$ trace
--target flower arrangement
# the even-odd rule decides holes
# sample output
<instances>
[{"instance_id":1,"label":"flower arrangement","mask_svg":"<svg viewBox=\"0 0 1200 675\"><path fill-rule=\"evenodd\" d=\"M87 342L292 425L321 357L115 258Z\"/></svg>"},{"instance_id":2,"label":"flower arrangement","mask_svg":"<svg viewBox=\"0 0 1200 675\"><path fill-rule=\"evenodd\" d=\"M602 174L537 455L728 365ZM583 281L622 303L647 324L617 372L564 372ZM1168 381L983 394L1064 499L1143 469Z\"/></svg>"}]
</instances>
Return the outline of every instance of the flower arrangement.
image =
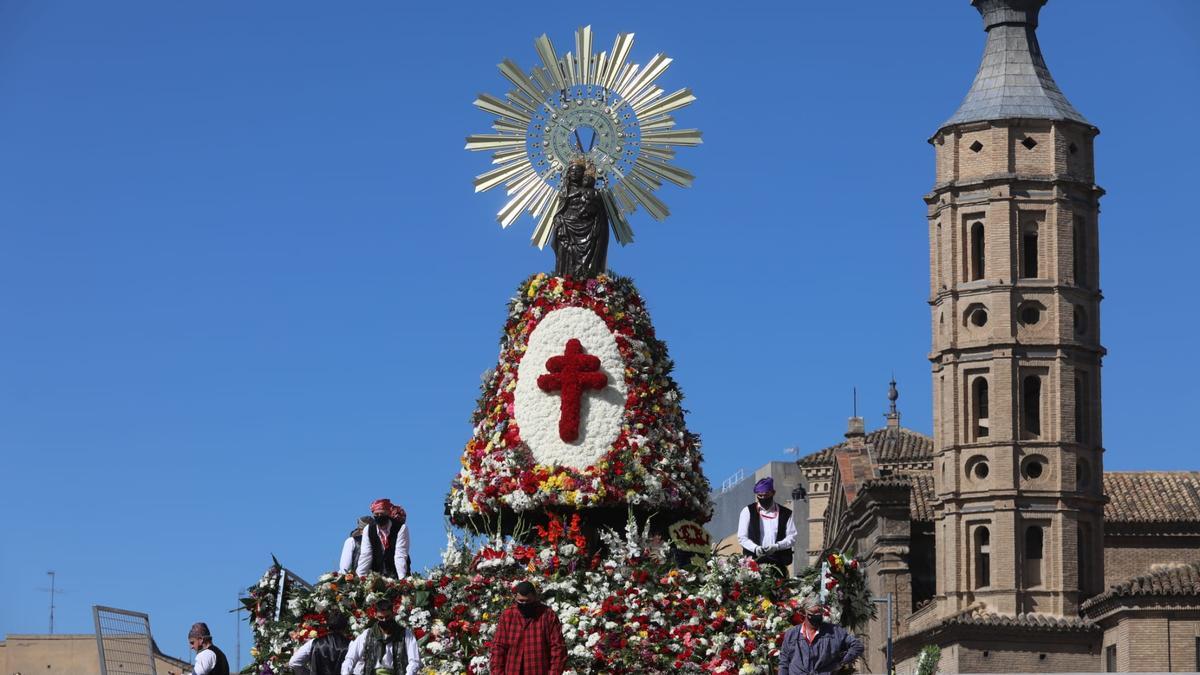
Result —
<instances>
[{"instance_id":1,"label":"flower arrangement","mask_svg":"<svg viewBox=\"0 0 1200 675\"><path fill-rule=\"evenodd\" d=\"M412 629L420 644L424 673L481 675L488 672L488 649L498 615L511 601L510 586L518 580L532 580L546 603L561 618L568 655L568 673L683 673L772 674L784 630L802 620L797 599L812 588L808 579L781 577L740 556L707 558L701 566L680 568L672 564L669 543L632 519L623 533L608 529L599 534L604 546L589 550L577 516L552 519L538 530L532 546L511 538L489 540L476 548L452 535L442 559L450 561L424 575L395 580L373 575L364 578L333 573L322 576L312 591L290 600L278 627L269 632L256 631L256 662L245 673L280 673L291 652L323 625L323 616L335 608L350 617L351 630L356 633L370 625L370 609L379 598L391 599L400 620ZM840 584L852 588L862 582L858 568L843 567ZM843 618L854 614L842 608Z\"/></svg>"},{"instance_id":2,"label":"flower arrangement","mask_svg":"<svg viewBox=\"0 0 1200 675\"><path fill-rule=\"evenodd\" d=\"M710 487L700 468L699 438L686 429L679 388L670 374L673 366L664 344L656 338L644 303L630 279L612 275L579 281L537 273L521 284L509 307L497 367L486 375L473 419L473 433L463 452L462 465L446 499L453 524L480 533L496 533L495 521L506 515L510 527L522 513L540 517L547 509L580 510L607 508L623 513L630 504L640 513L669 514L668 522L688 517L705 523L711 515ZM583 443L563 443L557 395L538 389L537 378L547 373L544 356L561 352L573 340L577 349L581 340L609 372L608 399L587 392L593 420L562 419L566 429L594 421L596 428L590 438L602 438L603 447L590 449ZM540 429L523 429L517 419L532 419L521 411L537 408L534 420L549 430L544 438ZM536 334L543 323L554 331L545 337L554 352L539 351Z\"/></svg>"},{"instance_id":3,"label":"flower arrangement","mask_svg":"<svg viewBox=\"0 0 1200 675\"><path fill-rule=\"evenodd\" d=\"M831 552L823 559L820 565L807 568L798 574L801 583L808 591L817 595L823 605L827 607L830 620L852 631L862 631L877 614L877 608L873 602L865 578L860 569L860 563L849 554L841 552Z\"/></svg>"}]
</instances>

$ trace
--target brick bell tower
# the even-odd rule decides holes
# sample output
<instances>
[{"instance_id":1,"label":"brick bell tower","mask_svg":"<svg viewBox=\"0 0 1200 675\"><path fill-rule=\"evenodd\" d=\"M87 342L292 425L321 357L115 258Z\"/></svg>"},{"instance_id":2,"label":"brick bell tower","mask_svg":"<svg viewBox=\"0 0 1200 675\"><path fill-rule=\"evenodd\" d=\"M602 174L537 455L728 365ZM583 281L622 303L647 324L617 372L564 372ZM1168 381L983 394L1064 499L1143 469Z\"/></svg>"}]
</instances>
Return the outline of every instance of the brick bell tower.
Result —
<instances>
[{"instance_id":1,"label":"brick bell tower","mask_svg":"<svg viewBox=\"0 0 1200 675\"><path fill-rule=\"evenodd\" d=\"M929 140L936 150L936 185L927 196L930 244L935 457L934 480L938 500L936 530L938 615L948 616L973 608L998 615L1037 614L1077 618L1080 602L1103 589L1103 512L1100 366L1104 351L1099 341L1098 211L1103 190L1094 184L1093 140L1099 132L1067 100L1047 70L1035 33L1043 0L973 0L988 36L981 65L964 102Z\"/></svg>"}]
</instances>

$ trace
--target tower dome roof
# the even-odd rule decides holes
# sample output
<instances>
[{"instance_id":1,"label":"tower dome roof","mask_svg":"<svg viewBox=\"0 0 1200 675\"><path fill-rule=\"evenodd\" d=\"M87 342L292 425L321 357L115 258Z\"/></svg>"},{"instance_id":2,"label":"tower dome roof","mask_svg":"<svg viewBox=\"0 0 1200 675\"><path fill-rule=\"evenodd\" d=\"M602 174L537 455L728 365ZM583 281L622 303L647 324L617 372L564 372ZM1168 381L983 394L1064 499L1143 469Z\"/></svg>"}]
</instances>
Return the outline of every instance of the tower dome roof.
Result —
<instances>
[{"instance_id":1,"label":"tower dome roof","mask_svg":"<svg viewBox=\"0 0 1200 675\"><path fill-rule=\"evenodd\" d=\"M1043 58L1035 33L1040 9L1047 0L973 0L973 4L981 14L988 35L982 60L972 86L957 110L940 128L971 122L1016 118L1072 121L1092 126L1082 114L1072 106L1053 79Z\"/></svg>"}]
</instances>

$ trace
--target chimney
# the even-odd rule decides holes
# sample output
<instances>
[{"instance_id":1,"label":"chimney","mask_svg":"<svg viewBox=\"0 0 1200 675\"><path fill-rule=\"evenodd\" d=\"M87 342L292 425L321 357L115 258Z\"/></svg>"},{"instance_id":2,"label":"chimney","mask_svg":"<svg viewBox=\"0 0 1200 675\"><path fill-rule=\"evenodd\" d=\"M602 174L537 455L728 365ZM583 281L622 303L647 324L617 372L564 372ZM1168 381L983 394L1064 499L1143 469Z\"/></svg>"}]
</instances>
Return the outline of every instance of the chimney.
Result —
<instances>
[{"instance_id":1,"label":"chimney","mask_svg":"<svg viewBox=\"0 0 1200 675\"><path fill-rule=\"evenodd\" d=\"M864 418L857 416L849 417L848 425L848 429L844 436L848 439L847 445L849 449L856 450L861 450L865 449L865 425Z\"/></svg>"}]
</instances>

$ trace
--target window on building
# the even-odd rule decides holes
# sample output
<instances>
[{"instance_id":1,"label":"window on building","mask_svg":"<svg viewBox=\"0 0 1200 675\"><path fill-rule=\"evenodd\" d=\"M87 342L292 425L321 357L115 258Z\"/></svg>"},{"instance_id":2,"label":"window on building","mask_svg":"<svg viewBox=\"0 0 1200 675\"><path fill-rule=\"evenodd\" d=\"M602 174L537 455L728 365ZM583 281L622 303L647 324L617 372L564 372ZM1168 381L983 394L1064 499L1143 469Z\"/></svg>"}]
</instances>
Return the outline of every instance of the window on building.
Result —
<instances>
[{"instance_id":1,"label":"window on building","mask_svg":"<svg viewBox=\"0 0 1200 675\"><path fill-rule=\"evenodd\" d=\"M1023 431L1032 436L1041 436L1041 403L1040 399L1041 389L1041 378L1036 375L1030 375L1025 377L1022 383L1022 403Z\"/></svg>"},{"instance_id":2,"label":"window on building","mask_svg":"<svg viewBox=\"0 0 1200 675\"><path fill-rule=\"evenodd\" d=\"M985 252L984 229L982 222L976 222L971 226L970 233L971 256L970 275L970 280L979 280L984 278L985 270Z\"/></svg>"},{"instance_id":3,"label":"window on building","mask_svg":"<svg viewBox=\"0 0 1200 675\"><path fill-rule=\"evenodd\" d=\"M1026 587L1040 586L1042 582L1043 540L1043 530L1041 526L1034 525L1026 528L1025 535L1025 565Z\"/></svg>"},{"instance_id":4,"label":"window on building","mask_svg":"<svg viewBox=\"0 0 1200 675\"><path fill-rule=\"evenodd\" d=\"M1087 246L1085 221L1083 216L1078 215L1074 217L1073 232L1073 272L1076 286L1087 287Z\"/></svg>"},{"instance_id":5,"label":"window on building","mask_svg":"<svg viewBox=\"0 0 1200 675\"><path fill-rule=\"evenodd\" d=\"M1085 443L1089 440L1090 412L1090 395L1087 374L1080 372L1075 375L1075 438L1077 443Z\"/></svg>"},{"instance_id":6,"label":"window on building","mask_svg":"<svg viewBox=\"0 0 1200 675\"><path fill-rule=\"evenodd\" d=\"M1117 666L1117 646L1114 644L1106 647L1105 650L1105 660L1106 672L1119 672Z\"/></svg>"},{"instance_id":7,"label":"window on building","mask_svg":"<svg viewBox=\"0 0 1200 675\"><path fill-rule=\"evenodd\" d=\"M987 527L979 526L975 531L974 535L975 553L974 557L975 563L974 588L984 588L990 585L990 534Z\"/></svg>"},{"instance_id":8,"label":"window on building","mask_svg":"<svg viewBox=\"0 0 1200 675\"><path fill-rule=\"evenodd\" d=\"M989 420L988 383L986 377L977 377L972 384L972 413L974 436L972 440L978 440L989 436Z\"/></svg>"},{"instance_id":9,"label":"window on building","mask_svg":"<svg viewBox=\"0 0 1200 675\"><path fill-rule=\"evenodd\" d=\"M1073 327L1075 335L1081 337L1085 335L1088 327L1087 322L1087 317L1086 313L1081 306L1075 305L1073 308Z\"/></svg>"},{"instance_id":10,"label":"window on building","mask_svg":"<svg viewBox=\"0 0 1200 675\"><path fill-rule=\"evenodd\" d=\"M1039 276L1038 261L1038 233L1035 225L1033 229L1027 228L1024 232L1022 238L1021 278L1035 278Z\"/></svg>"},{"instance_id":11,"label":"window on building","mask_svg":"<svg viewBox=\"0 0 1200 675\"><path fill-rule=\"evenodd\" d=\"M1090 524L1080 523L1077 527L1077 558L1078 590L1086 595L1091 587L1090 581L1091 569L1091 535Z\"/></svg>"}]
</instances>

